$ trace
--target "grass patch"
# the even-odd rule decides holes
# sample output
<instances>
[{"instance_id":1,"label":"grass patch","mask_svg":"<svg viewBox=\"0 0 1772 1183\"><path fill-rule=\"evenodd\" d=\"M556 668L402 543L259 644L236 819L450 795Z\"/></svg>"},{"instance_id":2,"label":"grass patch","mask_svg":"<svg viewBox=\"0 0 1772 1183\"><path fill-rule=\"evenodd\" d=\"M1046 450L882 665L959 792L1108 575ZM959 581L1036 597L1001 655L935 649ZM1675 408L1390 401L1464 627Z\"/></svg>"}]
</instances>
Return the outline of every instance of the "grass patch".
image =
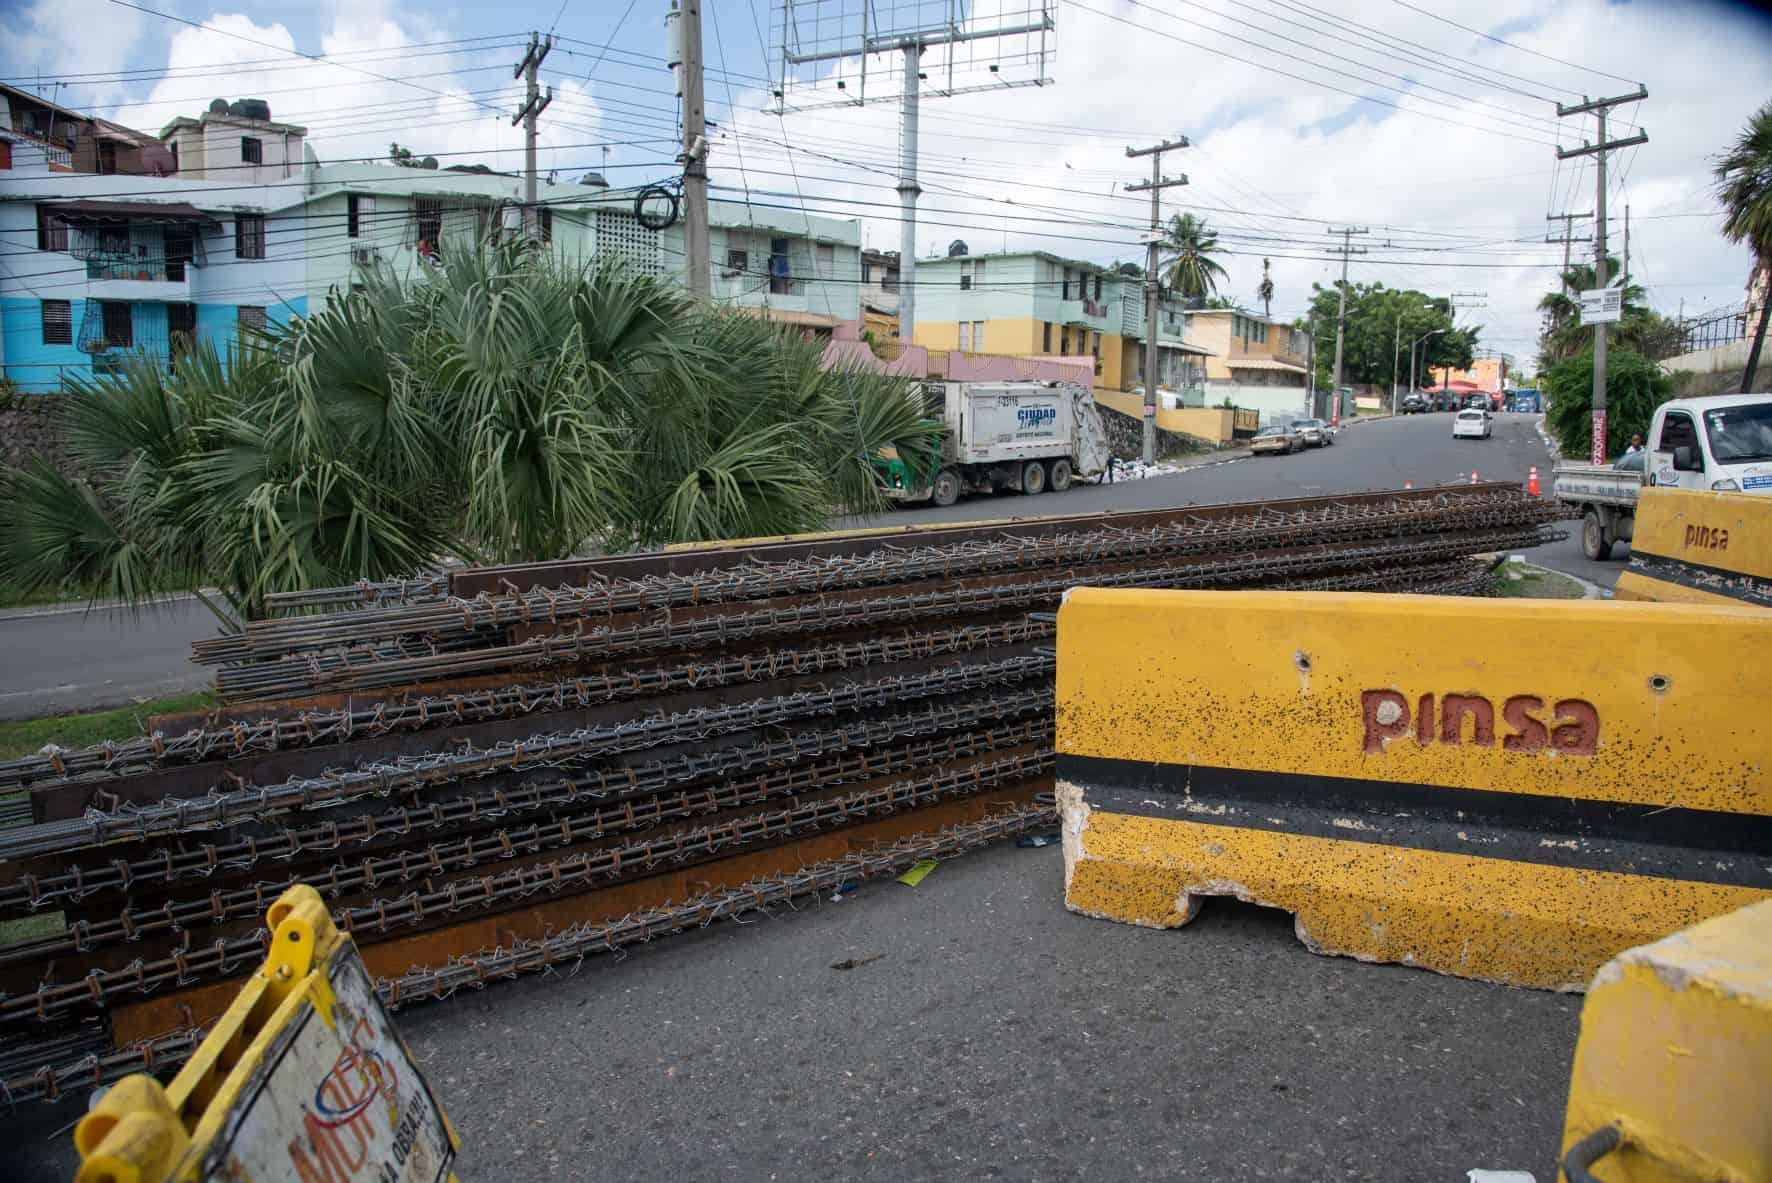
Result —
<instances>
[{"instance_id":1,"label":"grass patch","mask_svg":"<svg viewBox=\"0 0 1772 1183\"><path fill-rule=\"evenodd\" d=\"M56 935L66 930L65 914L59 911L35 914L10 921L0 922L0 945L7 945Z\"/></svg>"},{"instance_id":2,"label":"grass patch","mask_svg":"<svg viewBox=\"0 0 1772 1183\"><path fill-rule=\"evenodd\" d=\"M1584 599L1586 588L1575 579L1543 568L1511 563L1504 566L1499 583L1498 594L1505 597L1551 599Z\"/></svg>"},{"instance_id":3,"label":"grass patch","mask_svg":"<svg viewBox=\"0 0 1772 1183\"><path fill-rule=\"evenodd\" d=\"M84 603L93 598L93 586L59 585L28 590L10 582L0 581L0 609L70 603Z\"/></svg>"},{"instance_id":4,"label":"grass patch","mask_svg":"<svg viewBox=\"0 0 1772 1183\"><path fill-rule=\"evenodd\" d=\"M145 734L145 721L151 716L209 709L219 705L214 695L207 690L147 700L128 706L109 710L0 723L0 759L14 759L34 752L48 742L72 748L91 746L107 739L123 739Z\"/></svg>"}]
</instances>

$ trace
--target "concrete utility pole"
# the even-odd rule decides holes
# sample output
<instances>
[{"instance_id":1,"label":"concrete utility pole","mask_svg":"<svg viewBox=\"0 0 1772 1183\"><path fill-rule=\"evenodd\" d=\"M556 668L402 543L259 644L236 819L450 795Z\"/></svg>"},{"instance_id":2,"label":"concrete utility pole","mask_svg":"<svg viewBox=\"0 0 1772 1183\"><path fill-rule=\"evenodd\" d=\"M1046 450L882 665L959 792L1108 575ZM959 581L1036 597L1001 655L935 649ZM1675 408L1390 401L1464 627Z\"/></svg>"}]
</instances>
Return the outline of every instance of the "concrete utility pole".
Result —
<instances>
[{"instance_id":1,"label":"concrete utility pole","mask_svg":"<svg viewBox=\"0 0 1772 1183\"><path fill-rule=\"evenodd\" d=\"M1126 192L1150 191L1151 197L1151 219L1148 242L1145 280L1146 323L1143 372L1144 397L1143 418L1143 460L1147 465L1155 462L1160 287L1158 282L1159 252L1161 229L1160 194L1163 189L1188 185L1188 177L1165 178L1161 171L1162 156L1166 151L1187 148L1191 142L1184 135L1151 147L1136 149L1128 147L1125 154L1130 158L1149 156L1152 161L1151 181L1125 185Z\"/></svg>"},{"instance_id":2,"label":"concrete utility pole","mask_svg":"<svg viewBox=\"0 0 1772 1183\"><path fill-rule=\"evenodd\" d=\"M679 158L684 168L684 239L686 288L694 298L707 299L711 292L707 162L708 146L705 135L704 89L700 0L680 0L680 55L682 63L682 153ZM672 0L673 11L679 11L679 0Z\"/></svg>"},{"instance_id":3,"label":"concrete utility pole","mask_svg":"<svg viewBox=\"0 0 1772 1183\"><path fill-rule=\"evenodd\" d=\"M1629 265L1630 257L1629 246L1630 224L1630 208L1627 202L1625 209L1623 236L1622 265L1621 284L1624 288L1629 286Z\"/></svg>"},{"instance_id":4,"label":"concrete utility pole","mask_svg":"<svg viewBox=\"0 0 1772 1183\"><path fill-rule=\"evenodd\" d=\"M901 108L900 167L896 188L901 204L901 225L899 295L898 313L900 341L907 345L913 343L916 296L916 204L921 192L918 176L918 160L921 42L908 42L903 47L903 74Z\"/></svg>"},{"instance_id":5,"label":"concrete utility pole","mask_svg":"<svg viewBox=\"0 0 1772 1183\"><path fill-rule=\"evenodd\" d=\"M525 196L523 212L523 225L526 236L530 242L540 241L537 183L537 119L552 101L551 85L544 98L538 88L538 69L552 46L551 34L544 40L539 33L533 32L524 58L514 69L513 78L524 77L526 81L526 101L512 119L512 125L523 122L525 134Z\"/></svg>"},{"instance_id":6,"label":"concrete utility pole","mask_svg":"<svg viewBox=\"0 0 1772 1183\"><path fill-rule=\"evenodd\" d=\"M1558 117L1591 113L1597 116L1597 142L1572 149L1557 149L1558 160L1588 155L1596 156L1595 247L1595 288L1608 287L1606 245L1607 152L1649 142L1646 131L1641 130L1634 136L1612 141L1606 140L1606 118L1613 107L1646 99L1647 89L1640 84L1636 93L1569 105L1558 104ZM1607 334L1604 321L1594 323L1594 363L1592 397L1592 440L1590 450L1590 463L1603 464L1605 459L1607 406L1606 363Z\"/></svg>"},{"instance_id":7,"label":"concrete utility pole","mask_svg":"<svg viewBox=\"0 0 1772 1183\"><path fill-rule=\"evenodd\" d=\"M1591 237L1572 238L1572 224L1574 220L1592 218L1592 211L1583 213L1566 213L1547 216L1547 221L1564 221L1564 230L1561 236L1546 235L1546 243L1560 243L1564 246L1563 262L1560 278L1561 289L1566 296L1568 289L1567 275L1570 264L1570 243L1575 242L1587 242L1592 241Z\"/></svg>"},{"instance_id":8,"label":"concrete utility pole","mask_svg":"<svg viewBox=\"0 0 1772 1183\"><path fill-rule=\"evenodd\" d=\"M1342 387L1348 263L1352 254L1366 254L1366 248L1352 248L1350 244L1352 235L1363 235L1370 232L1367 228L1348 228L1340 230L1331 229L1327 233L1343 236L1342 246L1328 248L1331 253L1340 255L1342 259L1342 275L1339 284L1340 295L1334 360L1333 379L1330 395L1334 408L1332 415L1328 416L1335 424L1339 423L1340 393ZM1324 417L1319 409L1313 405L1312 412L1314 417Z\"/></svg>"},{"instance_id":9,"label":"concrete utility pole","mask_svg":"<svg viewBox=\"0 0 1772 1183\"><path fill-rule=\"evenodd\" d=\"M1459 300L1487 299L1487 292L1454 292L1448 296L1449 316L1451 321L1450 332L1457 332L1456 315ZM1449 365L1444 367L1442 381L1443 393L1449 393L1451 369Z\"/></svg>"}]
</instances>

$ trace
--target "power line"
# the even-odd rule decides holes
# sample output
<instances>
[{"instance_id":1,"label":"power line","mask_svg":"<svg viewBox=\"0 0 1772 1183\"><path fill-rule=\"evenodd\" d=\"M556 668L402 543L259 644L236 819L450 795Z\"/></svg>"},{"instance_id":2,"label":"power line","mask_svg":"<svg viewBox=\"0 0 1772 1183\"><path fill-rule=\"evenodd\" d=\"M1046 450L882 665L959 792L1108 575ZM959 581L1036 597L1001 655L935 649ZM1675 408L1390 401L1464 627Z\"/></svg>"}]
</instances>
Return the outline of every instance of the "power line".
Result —
<instances>
[{"instance_id":1,"label":"power line","mask_svg":"<svg viewBox=\"0 0 1772 1183\"><path fill-rule=\"evenodd\" d=\"M1484 31L1467 26L1403 0L1392 0L1398 5L1433 19L1517 51L1529 54L1554 63L1623 82L1634 83L1638 81L1555 57L1505 40Z\"/></svg>"}]
</instances>

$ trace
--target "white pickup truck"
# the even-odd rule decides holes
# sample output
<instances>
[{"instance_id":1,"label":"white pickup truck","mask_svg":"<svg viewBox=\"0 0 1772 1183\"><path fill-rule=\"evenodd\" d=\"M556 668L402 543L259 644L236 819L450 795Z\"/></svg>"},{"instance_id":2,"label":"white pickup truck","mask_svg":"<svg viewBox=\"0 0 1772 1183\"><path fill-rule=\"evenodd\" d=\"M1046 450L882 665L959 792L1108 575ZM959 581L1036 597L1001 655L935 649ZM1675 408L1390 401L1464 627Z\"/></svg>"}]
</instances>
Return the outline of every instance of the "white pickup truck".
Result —
<instances>
[{"instance_id":1,"label":"white pickup truck","mask_svg":"<svg viewBox=\"0 0 1772 1183\"><path fill-rule=\"evenodd\" d=\"M1110 456L1110 442L1091 393L1079 384L1023 381L987 382L922 382L922 396L931 418L939 417L944 427L939 466L933 475L919 480L892 448L885 449L874 460L886 497L902 501L929 500L939 507L951 506L963 492L1013 490L1029 494L1068 489L1074 478L1092 476L1106 469Z\"/></svg>"},{"instance_id":2,"label":"white pickup truck","mask_svg":"<svg viewBox=\"0 0 1772 1183\"><path fill-rule=\"evenodd\" d=\"M1615 543L1632 539L1637 498L1643 484L1705 490L1772 495L1772 394L1757 393L1675 400L1658 407L1652 418L1646 450L1611 465L1559 464L1553 472L1553 496L1583 512L1583 552L1592 560L1609 559Z\"/></svg>"}]
</instances>

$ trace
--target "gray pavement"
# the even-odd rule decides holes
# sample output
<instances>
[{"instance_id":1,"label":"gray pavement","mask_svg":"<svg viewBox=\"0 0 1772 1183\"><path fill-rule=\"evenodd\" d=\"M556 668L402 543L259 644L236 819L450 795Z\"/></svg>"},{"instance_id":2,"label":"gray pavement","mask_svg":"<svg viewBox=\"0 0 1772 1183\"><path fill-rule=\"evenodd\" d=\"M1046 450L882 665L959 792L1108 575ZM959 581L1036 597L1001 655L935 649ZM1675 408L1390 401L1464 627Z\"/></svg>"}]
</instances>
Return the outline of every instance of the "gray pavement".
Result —
<instances>
[{"instance_id":1,"label":"gray pavement","mask_svg":"<svg viewBox=\"0 0 1772 1183\"><path fill-rule=\"evenodd\" d=\"M0 612L0 719L26 718L124 705L139 699L200 689L209 683L212 672L189 662L191 641L217 633L216 616L194 598L183 598L133 611L112 607L86 608L83 604Z\"/></svg>"},{"instance_id":2,"label":"gray pavement","mask_svg":"<svg viewBox=\"0 0 1772 1183\"><path fill-rule=\"evenodd\" d=\"M1209 900L1198 921L1179 931L1154 931L1089 919L1063 909L1061 852L1002 847L943 865L914 890L891 882L746 926L726 925L647 946L623 962L587 962L578 974L500 986L402 1014L400 1024L463 1135L463 1178L786 1179L849 1178L1463 1180L1469 1167L1524 1168L1551 1179L1581 999L1315 955L1296 942L1288 915L1226 900ZM833 963L877 955L880 959L847 971Z\"/></svg>"}]
</instances>

